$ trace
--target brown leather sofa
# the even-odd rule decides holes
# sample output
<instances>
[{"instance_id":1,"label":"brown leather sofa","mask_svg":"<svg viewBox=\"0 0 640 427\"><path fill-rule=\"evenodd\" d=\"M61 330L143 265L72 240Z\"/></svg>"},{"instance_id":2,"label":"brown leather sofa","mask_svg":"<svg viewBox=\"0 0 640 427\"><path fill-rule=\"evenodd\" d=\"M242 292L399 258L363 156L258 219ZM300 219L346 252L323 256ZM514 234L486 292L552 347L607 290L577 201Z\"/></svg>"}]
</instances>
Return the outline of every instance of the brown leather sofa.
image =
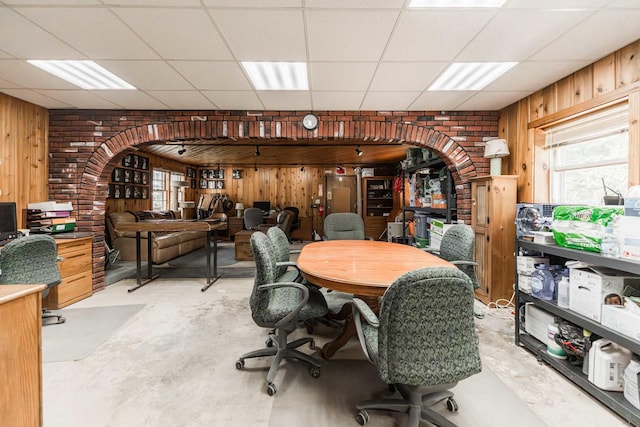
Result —
<instances>
[{"instance_id":1,"label":"brown leather sofa","mask_svg":"<svg viewBox=\"0 0 640 427\"><path fill-rule=\"evenodd\" d=\"M171 211L161 212L143 211L135 213L127 211L125 212L114 212L108 215L106 222L112 248L120 251L121 259L127 261L136 261L136 233L132 231L118 231L118 222L133 222L146 219L178 219L180 215ZM162 264L172 259L198 249L205 247L206 241L206 231L182 231L180 232L162 232L152 233L152 260L154 264ZM147 233L141 233L141 253L143 262L147 260Z\"/></svg>"}]
</instances>

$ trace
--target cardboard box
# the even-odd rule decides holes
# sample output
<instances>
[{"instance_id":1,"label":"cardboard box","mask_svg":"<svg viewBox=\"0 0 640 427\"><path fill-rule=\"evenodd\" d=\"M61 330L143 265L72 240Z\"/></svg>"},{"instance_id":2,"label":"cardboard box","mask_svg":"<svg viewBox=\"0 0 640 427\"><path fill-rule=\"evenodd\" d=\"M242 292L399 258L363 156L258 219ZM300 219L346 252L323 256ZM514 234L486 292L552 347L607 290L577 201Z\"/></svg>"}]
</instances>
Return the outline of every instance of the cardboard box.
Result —
<instances>
[{"instance_id":1,"label":"cardboard box","mask_svg":"<svg viewBox=\"0 0 640 427\"><path fill-rule=\"evenodd\" d=\"M570 309L589 318L597 322L601 322L602 308L603 304L612 304L621 303L622 299L622 291L625 286L632 286L636 288L640 288L640 277L636 276L630 276L626 273L602 267L595 267L584 266L576 268L570 268Z\"/></svg>"},{"instance_id":2,"label":"cardboard box","mask_svg":"<svg viewBox=\"0 0 640 427\"><path fill-rule=\"evenodd\" d=\"M518 276L518 289L528 294L532 294L531 280L531 276L526 274L519 273Z\"/></svg>"},{"instance_id":3,"label":"cardboard box","mask_svg":"<svg viewBox=\"0 0 640 427\"><path fill-rule=\"evenodd\" d=\"M640 217L640 198L634 198L636 197L632 198L625 198L624 204L625 214L627 216L629 216Z\"/></svg>"},{"instance_id":4,"label":"cardboard box","mask_svg":"<svg viewBox=\"0 0 640 427\"><path fill-rule=\"evenodd\" d=\"M443 238L439 235L431 233L429 241L430 241L430 248L433 250L439 251L442 239Z\"/></svg>"},{"instance_id":5,"label":"cardboard box","mask_svg":"<svg viewBox=\"0 0 640 427\"><path fill-rule=\"evenodd\" d=\"M640 316L621 306L607 305L602 305L602 317L601 324L633 339L640 341Z\"/></svg>"},{"instance_id":6,"label":"cardboard box","mask_svg":"<svg viewBox=\"0 0 640 427\"><path fill-rule=\"evenodd\" d=\"M523 274L530 275L535 269L535 265L543 263L549 265L549 258L547 257L520 256L517 256L516 263L517 274Z\"/></svg>"},{"instance_id":7,"label":"cardboard box","mask_svg":"<svg viewBox=\"0 0 640 427\"><path fill-rule=\"evenodd\" d=\"M630 216L621 216L618 223L619 229L620 257L636 261L640 261L640 217Z\"/></svg>"},{"instance_id":8,"label":"cardboard box","mask_svg":"<svg viewBox=\"0 0 640 427\"><path fill-rule=\"evenodd\" d=\"M438 219L431 218L429 222L430 224L430 230L432 237L434 234L439 236L442 237L446 231L447 230L452 226L455 224L447 224L443 221Z\"/></svg>"}]
</instances>

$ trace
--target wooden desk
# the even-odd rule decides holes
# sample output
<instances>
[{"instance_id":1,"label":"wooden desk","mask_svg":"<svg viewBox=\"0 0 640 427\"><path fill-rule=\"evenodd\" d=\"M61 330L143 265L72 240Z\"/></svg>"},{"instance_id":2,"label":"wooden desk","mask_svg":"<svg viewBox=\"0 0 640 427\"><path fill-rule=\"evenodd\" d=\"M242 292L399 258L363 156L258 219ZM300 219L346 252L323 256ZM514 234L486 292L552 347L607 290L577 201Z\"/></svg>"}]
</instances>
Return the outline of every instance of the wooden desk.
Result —
<instances>
[{"instance_id":1,"label":"wooden desk","mask_svg":"<svg viewBox=\"0 0 640 427\"><path fill-rule=\"evenodd\" d=\"M136 232L136 252L137 284L135 287L129 289L128 292L132 292L147 284L158 277L158 275L153 275L152 266L152 233L162 231L206 231L207 235L206 245L207 251L207 281L201 291L205 291L220 278L217 272L217 254L218 230L226 228L226 224L219 221L197 220L146 220L138 222L123 222L118 224L119 230ZM147 276L143 282L141 270L141 232L147 232ZM213 241L213 273L211 270L211 241Z\"/></svg>"},{"instance_id":2,"label":"wooden desk","mask_svg":"<svg viewBox=\"0 0 640 427\"><path fill-rule=\"evenodd\" d=\"M0 285L0 354L0 365L2 369L2 385L0 389L0 424L8 426L25 427L42 426L42 399L41 312L41 292L46 289L46 285Z\"/></svg>"},{"instance_id":3,"label":"wooden desk","mask_svg":"<svg viewBox=\"0 0 640 427\"><path fill-rule=\"evenodd\" d=\"M377 313L379 309L379 299L384 293L389 285L404 273L418 268L442 266L456 268L453 264L415 247L394 243L365 240L332 240L312 243L304 246L297 260L298 267L306 280L316 285L343 292L350 293L363 300ZM351 317L348 317L341 335L337 339L324 345L321 352L322 358L329 358L355 334L355 326Z\"/></svg>"},{"instance_id":4,"label":"wooden desk","mask_svg":"<svg viewBox=\"0 0 640 427\"><path fill-rule=\"evenodd\" d=\"M59 285L52 287L43 302L43 306L48 309L60 309L88 297L92 295L92 246L93 236L81 237L83 238L68 239L55 238L57 247L57 255L63 259L59 264L59 268L62 281Z\"/></svg>"}]
</instances>

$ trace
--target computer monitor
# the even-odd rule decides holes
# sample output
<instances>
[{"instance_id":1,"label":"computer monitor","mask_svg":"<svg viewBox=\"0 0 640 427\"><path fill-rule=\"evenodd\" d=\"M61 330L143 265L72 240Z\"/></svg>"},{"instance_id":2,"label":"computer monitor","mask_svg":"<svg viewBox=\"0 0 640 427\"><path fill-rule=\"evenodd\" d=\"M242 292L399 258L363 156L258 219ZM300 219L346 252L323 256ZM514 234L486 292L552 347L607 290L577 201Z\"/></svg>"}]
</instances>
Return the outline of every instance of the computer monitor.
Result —
<instances>
[{"instance_id":1,"label":"computer monitor","mask_svg":"<svg viewBox=\"0 0 640 427\"><path fill-rule=\"evenodd\" d=\"M0 202L0 240L13 239L17 237L17 232L18 230L17 225L16 202Z\"/></svg>"},{"instance_id":2,"label":"computer monitor","mask_svg":"<svg viewBox=\"0 0 640 427\"><path fill-rule=\"evenodd\" d=\"M267 214L271 211L270 201L255 201L254 200L253 205L254 208L258 208L262 210L263 214Z\"/></svg>"}]
</instances>

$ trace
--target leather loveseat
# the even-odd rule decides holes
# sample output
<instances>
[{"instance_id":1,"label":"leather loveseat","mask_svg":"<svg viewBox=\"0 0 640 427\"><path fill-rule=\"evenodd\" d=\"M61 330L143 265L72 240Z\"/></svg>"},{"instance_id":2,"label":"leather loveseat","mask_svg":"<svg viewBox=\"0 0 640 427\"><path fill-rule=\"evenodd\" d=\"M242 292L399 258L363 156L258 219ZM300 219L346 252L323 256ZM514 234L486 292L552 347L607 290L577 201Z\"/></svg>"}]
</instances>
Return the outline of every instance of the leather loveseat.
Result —
<instances>
[{"instance_id":1,"label":"leather loveseat","mask_svg":"<svg viewBox=\"0 0 640 427\"><path fill-rule=\"evenodd\" d=\"M136 233L132 231L118 231L118 222L133 222L148 219L177 219L180 215L170 211L161 212L143 211L135 213L128 211L124 212L114 212L108 215L106 222L109 235L113 249L119 250L121 259L127 261L136 261ZM162 264L172 259L206 246L206 231L181 231L179 232L162 232L152 233L152 260L154 264ZM141 233L141 253L143 262L147 260L147 233Z\"/></svg>"}]
</instances>

